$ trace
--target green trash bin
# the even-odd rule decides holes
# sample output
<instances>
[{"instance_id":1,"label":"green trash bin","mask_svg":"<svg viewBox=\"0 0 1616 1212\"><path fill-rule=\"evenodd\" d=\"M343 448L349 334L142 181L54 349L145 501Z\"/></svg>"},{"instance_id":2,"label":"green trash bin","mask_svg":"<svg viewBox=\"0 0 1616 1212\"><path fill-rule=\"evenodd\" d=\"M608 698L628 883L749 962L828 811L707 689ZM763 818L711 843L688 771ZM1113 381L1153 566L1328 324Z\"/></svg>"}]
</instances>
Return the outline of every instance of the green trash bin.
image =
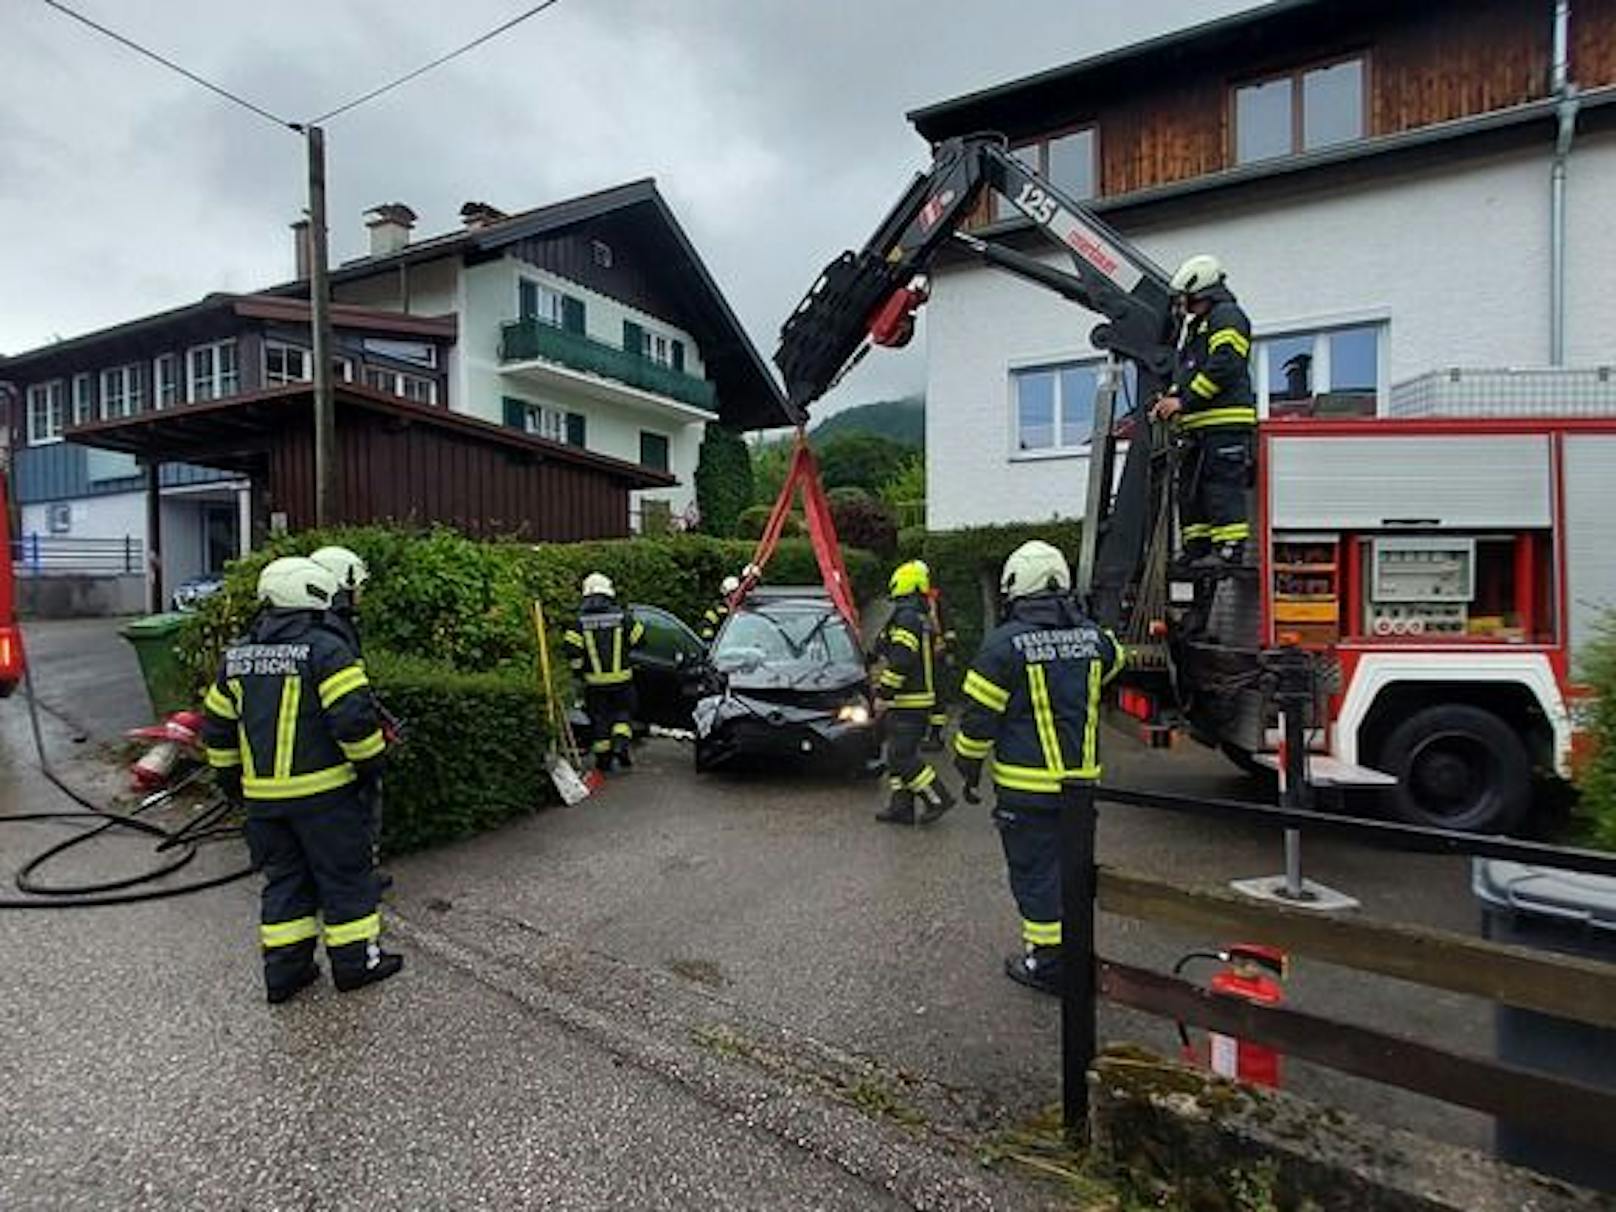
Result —
<instances>
[{"instance_id":1,"label":"green trash bin","mask_svg":"<svg viewBox=\"0 0 1616 1212\"><path fill-rule=\"evenodd\" d=\"M149 616L132 621L120 633L135 649L154 713L159 720L172 712L194 708L197 704L189 673L176 650L175 641L188 616L177 611Z\"/></svg>"}]
</instances>

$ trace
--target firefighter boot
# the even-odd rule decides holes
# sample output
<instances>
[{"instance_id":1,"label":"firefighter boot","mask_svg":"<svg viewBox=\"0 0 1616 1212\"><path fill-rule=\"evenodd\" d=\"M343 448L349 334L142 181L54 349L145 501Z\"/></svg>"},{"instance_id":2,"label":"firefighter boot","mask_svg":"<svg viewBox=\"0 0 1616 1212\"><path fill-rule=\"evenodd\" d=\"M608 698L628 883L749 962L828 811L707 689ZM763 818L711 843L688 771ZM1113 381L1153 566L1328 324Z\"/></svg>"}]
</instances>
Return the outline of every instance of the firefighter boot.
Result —
<instances>
[{"instance_id":1,"label":"firefighter boot","mask_svg":"<svg viewBox=\"0 0 1616 1212\"><path fill-rule=\"evenodd\" d=\"M596 749L594 756L596 770L602 774L609 773L613 768L615 755L610 748L602 750Z\"/></svg>"},{"instance_id":2,"label":"firefighter boot","mask_svg":"<svg viewBox=\"0 0 1616 1212\"><path fill-rule=\"evenodd\" d=\"M390 978L402 969L405 960L401 955L384 951L375 938L326 949L331 962L333 981L339 991L350 992Z\"/></svg>"},{"instance_id":3,"label":"firefighter boot","mask_svg":"<svg viewBox=\"0 0 1616 1212\"><path fill-rule=\"evenodd\" d=\"M919 794L925 804L919 819L920 825L928 825L934 823L956 805L956 797L940 779L936 779Z\"/></svg>"},{"instance_id":4,"label":"firefighter boot","mask_svg":"<svg viewBox=\"0 0 1616 1212\"><path fill-rule=\"evenodd\" d=\"M945 725L934 720L929 725L927 735L921 745L922 752L940 752L945 749L944 730Z\"/></svg>"},{"instance_id":5,"label":"firefighter boot","mask_svg":"<svg viewBox=\"0 0 1616 1212\"><path fill-rule=\"evenodd\" d=\"M625 770L633 767L632 744L631 739L626 737L617 737L614 746L614 756L618 764Z\"/></svg>"},{"instance_id":6,"label":"firefighter boot","mask_svg":"<svg viewBox=\"0 0 1616 1212\"><path fill-rule=\"evenodd\" d=\"M885 823L904 825L911 825L915 824L914 793L906 789L898 788L893 790L887 808L875 815L876 820Z\"/></svg>"},{"instance_id":7,"label":"firefighter boot","mask_svg":"<svg viewBox=\"0 0 1616 1212\"><path fill-rule=\"evenodd\" d=\"M1027 949L1021 954L1007 957L1004 965L1006 974L1010 979L1035 990L1057 996L1062 993L1061 949L1057 947L1035 946Z\"/></svg>"},{"instance_id":8,"label":"firefighter boot","mask_svg":"<svg viewBox=\"0 0 1616 1212\"><path fill-rule=\"evenodd\" d=\"M265 950L264 963L267 1002L272 1005L283 1004L319 978L320 970L314 960L315 940L309 939L286 946Z\"/></svg>"}]
</instances>

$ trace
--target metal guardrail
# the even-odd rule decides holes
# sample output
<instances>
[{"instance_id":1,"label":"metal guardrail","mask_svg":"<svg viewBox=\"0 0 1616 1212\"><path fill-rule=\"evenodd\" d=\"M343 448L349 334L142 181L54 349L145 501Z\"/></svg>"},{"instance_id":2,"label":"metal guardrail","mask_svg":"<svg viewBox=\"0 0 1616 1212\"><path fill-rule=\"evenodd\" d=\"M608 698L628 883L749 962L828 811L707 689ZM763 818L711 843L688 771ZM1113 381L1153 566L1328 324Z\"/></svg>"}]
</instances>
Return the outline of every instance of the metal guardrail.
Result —
<instances>
[{"instance_id":1,"label":"metal guardrail","mask_svg":"<svg viewBox=\"0 0 1616 1212\"><path fill-rule=\"evenodd\" d=\"M97 539L35 533L28 533L11 542L11 556L15 573L21 577L65 575L115 576L144 573L145 546L143 540L132 537Z\"/></svg>"},{"instance_id":2,"label":"metal guardrail","mask_svg":"<svg viewBox=\"0 0 1616 1212\"><path fill-rule=\"evenodd\" d=\"M643 356L532 318L501 325L500 356L502 362L544 359L711 411L716 410L716 388L712 382L672 369Z\"/></svg>"}]
</instances>

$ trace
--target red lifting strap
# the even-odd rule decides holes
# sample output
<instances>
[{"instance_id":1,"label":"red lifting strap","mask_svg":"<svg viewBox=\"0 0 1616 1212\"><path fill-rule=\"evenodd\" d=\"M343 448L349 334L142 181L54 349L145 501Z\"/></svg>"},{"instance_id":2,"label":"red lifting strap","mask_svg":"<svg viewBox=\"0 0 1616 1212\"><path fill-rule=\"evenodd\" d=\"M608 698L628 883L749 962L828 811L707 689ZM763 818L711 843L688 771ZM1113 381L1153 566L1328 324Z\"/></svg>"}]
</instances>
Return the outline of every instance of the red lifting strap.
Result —
<instances>
[{"instance_id":1,"label":"red lifting strap","mask_svg":"<svg viewBox=\"0 0 1616 1212\"><path fill-rule=\"evenodd\" d=\"M799 428L789 471L752 559L753 571L735 595L737 601L743 598L760 576L776 549L800 485L809 536L824 585L838 610L855 630L859 630L859 618L828 501L821 481L817 462L809 446L805 431Z\"/></svg>"}]
</instances>

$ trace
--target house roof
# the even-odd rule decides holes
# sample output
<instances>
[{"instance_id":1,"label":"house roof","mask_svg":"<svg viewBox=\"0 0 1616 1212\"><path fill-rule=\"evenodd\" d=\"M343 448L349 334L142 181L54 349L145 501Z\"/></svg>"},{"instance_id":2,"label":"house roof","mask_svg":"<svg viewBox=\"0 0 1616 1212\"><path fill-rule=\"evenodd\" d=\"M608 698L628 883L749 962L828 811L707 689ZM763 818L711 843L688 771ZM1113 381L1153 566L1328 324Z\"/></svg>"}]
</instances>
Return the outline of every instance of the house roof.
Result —
<instances>
[{"instance_id":1,"label":"house roof","mask_svg":"<svg viewBox=\"0 0 1616 1212\"><path fill-rule=\"evenodd\" d=\"M266 296L213 293L198 301L6 357L0 357L0 371L12 372L48 359L52 360L105 343L135 337L174 325L227 313L241 317L276 321L309 323L309 303L305 300ZM382 309L336 304L331 309L334 328L454 341L457 327L455 316L431 317L413 316Z\"/></svg>"},{"instance_id":2,"label":"house roof","mask_svg":"<svg viewBox=\"0 0 1616 1212\"><path fill-rule=\"evenodd\" d=\"M261 454L264 441L311 411L313 392L308 384L294 384L217 400L143 412L128 418L91 422L67 428L68 441L163 462L195 462L227 470L250 472ZM401 424L413 424L470 435L481 441L553 461L577 465L606 475L633 490L674 486L678 481L671 475L441 408L423 405L360 385L340 383L334 389L338 409L355 408L385 415Z\"/></svg>"},{"instance_id":3,"label":"house roof","mask_svg":"<svg viewBox=\"0 0 1616 1212\"><path fill-rule=\"evenodd\" d=\"M1170 32L1157 37L1121 46L1083 59L911 110L906 117L924 137L934 141L956 135L1017 125L1006 118L1024 113L1044 117L1060 110L1075 88L1108 77L1143 70L1152 59L1173 59L1192 46L1199 51L1208 44L1243 35L1253 27L1269 24L1300 10L1320 7L1325 0L1271 0L1252 8Z\"/></svg>"},{"instance_id":4,"label":"house roof","mask_svg":"<svg viewBox=\"0 0 1616 1212\"><path fill-rule=\"evenodd\" d=\"M351 260L330 271L334 285L363 279L384 271L447 257L496 252L523 239L555 233L602 217L640 212L651 221L641 230L654 248L660 251L707 368L717 387L721 420L741 429L776 427L801 421L789 406L774 375L757 350L652 178L645 178L514 214L501 219L413 242L396 252ZM285 294L307 290L299 280L272 288L270 293Z\"/></svg>"}]
</instances>

